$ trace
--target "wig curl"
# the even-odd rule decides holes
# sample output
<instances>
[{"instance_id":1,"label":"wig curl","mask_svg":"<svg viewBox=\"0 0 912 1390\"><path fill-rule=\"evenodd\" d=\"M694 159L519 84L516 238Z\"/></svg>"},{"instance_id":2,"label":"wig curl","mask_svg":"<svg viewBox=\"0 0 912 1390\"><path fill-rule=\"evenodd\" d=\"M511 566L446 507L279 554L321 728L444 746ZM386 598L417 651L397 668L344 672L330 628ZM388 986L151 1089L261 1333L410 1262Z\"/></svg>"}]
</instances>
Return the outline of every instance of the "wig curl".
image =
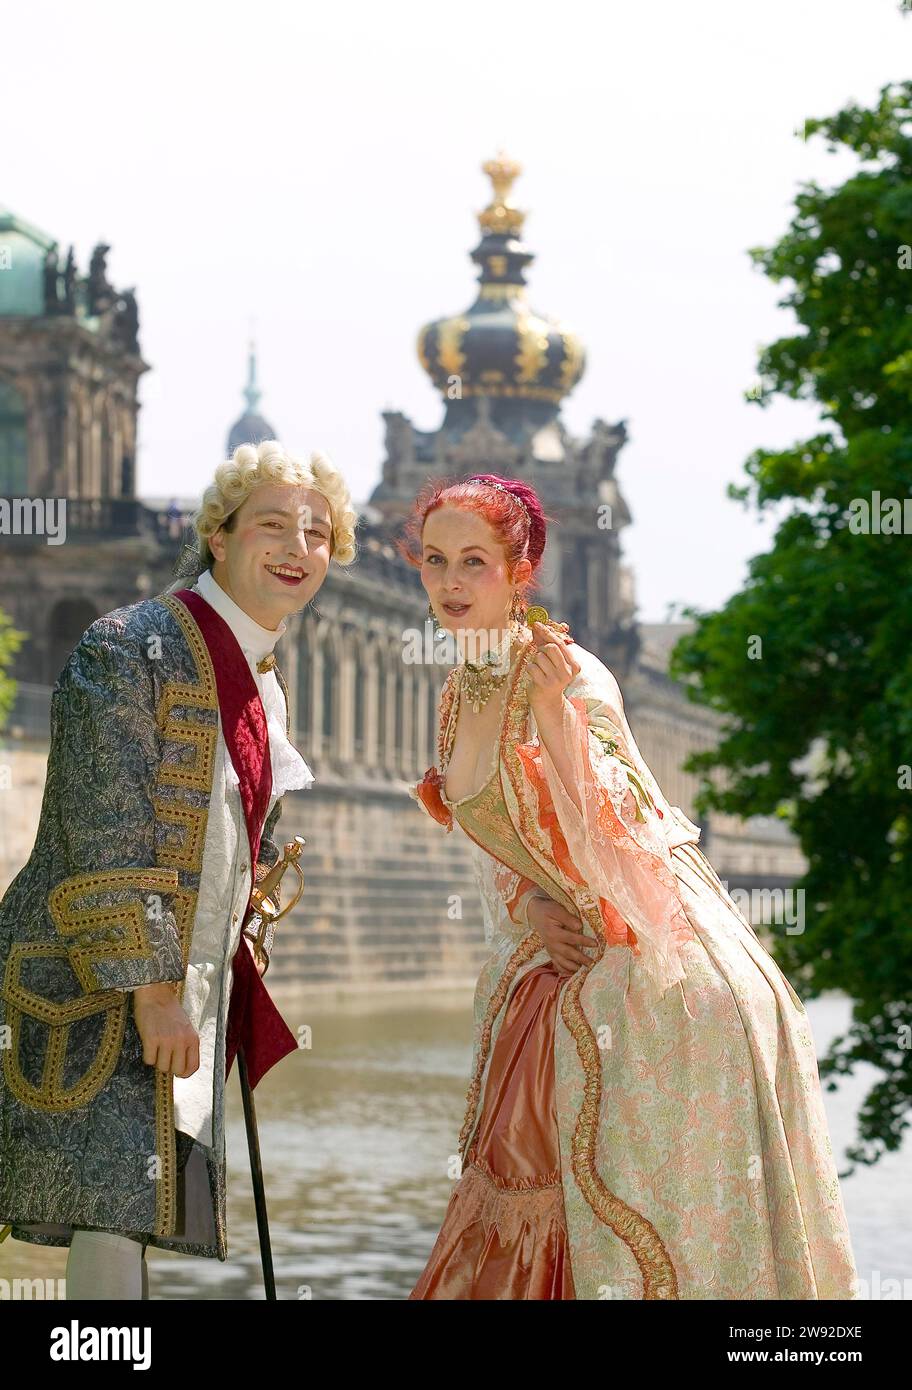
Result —
<instances>
[{"instance_id":1,"label":"wig curl","mask_svg":"<svg viewBox=\"0 0 912 1390\"><path fill-rule=\"evenodd\" d=\"M258 485L270 483L287 483L309 488L324 497L329 506L331 521L331 557L338 565L349 566L356 558L355 529L357 514L352 505L349 489L342 475L328 457L320 451L313 451L306 462L293 458L278 440L267 440L256 445L246 444L238 446L231 457L216 468L213 481L204 491L200 508L190 519L196 538L186 544L175 568L178 580L175 587L191 576L196 577L215 562L208 540L220 527L232 530L232 516Z\"/></svg>"}]
</instances>

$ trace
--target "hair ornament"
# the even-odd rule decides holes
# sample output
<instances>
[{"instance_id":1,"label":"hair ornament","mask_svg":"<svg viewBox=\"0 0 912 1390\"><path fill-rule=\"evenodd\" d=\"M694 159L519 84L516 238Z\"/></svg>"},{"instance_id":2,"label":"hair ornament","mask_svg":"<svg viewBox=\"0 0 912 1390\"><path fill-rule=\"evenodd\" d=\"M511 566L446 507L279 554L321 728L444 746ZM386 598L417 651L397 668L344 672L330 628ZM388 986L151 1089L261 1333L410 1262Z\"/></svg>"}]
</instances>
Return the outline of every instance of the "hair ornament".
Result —
<instances>
[{"instance_id":1,"label":"hair ornament","mask_svg":"<svg viewBox=\"0 0 912 1390\"><path fill-rule=\"evenodd\" d=\"M466 481L477 482L485 486L496 488L504 492L521 506L531 526L531 515L524 501L515 493L500 482L494 482L488 479L473 476Z\"/></svg>"}]
</instances>

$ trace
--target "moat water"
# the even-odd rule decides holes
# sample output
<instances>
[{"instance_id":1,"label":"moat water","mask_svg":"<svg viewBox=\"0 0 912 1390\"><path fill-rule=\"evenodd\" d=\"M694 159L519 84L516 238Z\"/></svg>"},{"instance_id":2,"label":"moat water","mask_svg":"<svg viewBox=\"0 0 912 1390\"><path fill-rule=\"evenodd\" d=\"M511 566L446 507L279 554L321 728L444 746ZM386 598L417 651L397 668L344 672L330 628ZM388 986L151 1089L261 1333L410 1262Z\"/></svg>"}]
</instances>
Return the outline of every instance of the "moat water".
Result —
<instances>
[{"instance_id":1,"label":"moat water","mask_svg":"<svg viewBox=\"0 0 912 1390\"><path fill-rule=\"evenodd\" d=\"M453 1154L463 1117L471 1048L471 1001L469 995L334 1003L285 994L277 1000L292 1029L309 1026L311 1046L283 1061L262 1081L255 1094L279 1299L358 1300L405 1299L427 1261L452 1191ZM261 1299L264 1295L240 1094L235 1069L228 1084L228 1261L183 1256L148 1248L152 1299ZM902 1151L843 1180L842 1187L860 1276L876 1288L888 1279L905 1281L905 1297L912 1298L912 1138ZM843 1149L854 1140L856 1110L878 1072L867 1066L824 1097L839 1171L848 1168ZM7 1239L0 1247L0 1278L63 1278L67 1251ZM849 1021L849 1002L834 996L807 1004L819 1056Z\"/></svg>"}]
</instances>

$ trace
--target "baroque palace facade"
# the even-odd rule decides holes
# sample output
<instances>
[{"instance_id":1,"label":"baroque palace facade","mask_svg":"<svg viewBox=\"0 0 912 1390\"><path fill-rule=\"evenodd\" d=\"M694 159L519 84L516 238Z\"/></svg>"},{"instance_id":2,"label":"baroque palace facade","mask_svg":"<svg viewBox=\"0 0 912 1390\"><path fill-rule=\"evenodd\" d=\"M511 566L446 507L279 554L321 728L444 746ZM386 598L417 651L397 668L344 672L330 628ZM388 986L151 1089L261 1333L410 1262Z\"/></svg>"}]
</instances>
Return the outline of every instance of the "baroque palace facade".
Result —
<instances>
[{"instance_id":1,"label":"baroque palace facade","mask_svg":"<svg viewBox=\"0 0 912 1390\"><path fill-rule=\"evenodd\" d=\"M638 744L670 800L692 816L696 779L680 769L684 757L716 739L716 716L690 703L666 674L668 654L683 625L637 623L633 576L622 559L621 534L632 520L615 476L626 427L596 419L587 438L572 438L561 420L561 403L584 373L585 349L573 331L531 307L525 276L534 256L522 240L524 215L511 198L519 167L501 155L482 166L493 184L472 258L479 270L477 296L470 308L421 328L417 355L443 397L443 417L437 429L420 430L401 412L385 411L386 451L380 482L360 509L358 561L345 571L333 566L313 605L290 622L276 653L289 687L293 738L317 777L312 789L286 795L280 835L303 834L306 889L299 907L281 923L270 981L327 991L463 985L473 981L486 950L466 842L431 823L406 791L436 759L436 704L447 667L403 660L406 633L429 632L425 591L391 544L414 497L426 480L488 470L529 480L552 518L537 598L616 673ZM0 207L0 508L16 499L67 499L65 544L6 525L0 535L0 606L26 638L10 669L20 686L0 744L0 891L7 886L31 850L43 790L51 687L74 644L96 616L167 588L182 537L184 513L197 499L138 499L135 472L139 378L150 367L141 357L136 293L116 290L107 280L105 244L95 247L85 276L50 237ZM730 890L784 889L802 872L801 854L780 823L763 817L744 823L714 813L703 822L702 845ZM251 347L244 411L229 433L226 447L282 436L260 413L255 356Z\"/></svg>"}]
</instances>

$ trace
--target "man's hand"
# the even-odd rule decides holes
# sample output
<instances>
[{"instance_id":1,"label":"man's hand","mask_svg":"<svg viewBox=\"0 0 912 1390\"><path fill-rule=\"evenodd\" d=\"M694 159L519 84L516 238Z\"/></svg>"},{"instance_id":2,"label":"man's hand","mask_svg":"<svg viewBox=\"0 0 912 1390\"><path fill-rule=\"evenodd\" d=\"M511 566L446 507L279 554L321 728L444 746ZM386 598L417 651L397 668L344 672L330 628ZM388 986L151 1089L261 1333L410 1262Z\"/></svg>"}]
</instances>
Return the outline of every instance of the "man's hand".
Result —
<instances>
[{"instance_id":1,"label":"man's hand","mask_svg":"<svg viewBox=\"0 0 912 1390\"><path fill-rule=\"evenodd\" d=\"M143 1061L163 1072L171 1072L180 1077L190 1077L200 1068L199 1036L177 999L171 984L167 982L158 982L134 989L134 1019L143 1044Z\"/></svg>"},{"instance_id":2,"label":"man's hand","mask_svg":"<svg viewBox=\"0 0 912 1390\"><path fill-rule=\"evenodd\" d=\"M588 964L590 959L586 952L592 952L595 948L592 939L579 930L580 919L560 904L545 898L534 898L529 901L526 914L529 925L534 928L561 974L571 975L582 965Z\"/></svg>"},{"instance_id":3,"label":"man's hand","mask_svg":"<svg viewBox=\"0 0 912 1390\"><path fill-rule=\"evenodd\" d=\"M258 973L261 978L266 973L267 963L265 959L258 957L255 948L254 942L246 933L242 933L244 941L246 941Z\"/></svg>"}]
</instances>

